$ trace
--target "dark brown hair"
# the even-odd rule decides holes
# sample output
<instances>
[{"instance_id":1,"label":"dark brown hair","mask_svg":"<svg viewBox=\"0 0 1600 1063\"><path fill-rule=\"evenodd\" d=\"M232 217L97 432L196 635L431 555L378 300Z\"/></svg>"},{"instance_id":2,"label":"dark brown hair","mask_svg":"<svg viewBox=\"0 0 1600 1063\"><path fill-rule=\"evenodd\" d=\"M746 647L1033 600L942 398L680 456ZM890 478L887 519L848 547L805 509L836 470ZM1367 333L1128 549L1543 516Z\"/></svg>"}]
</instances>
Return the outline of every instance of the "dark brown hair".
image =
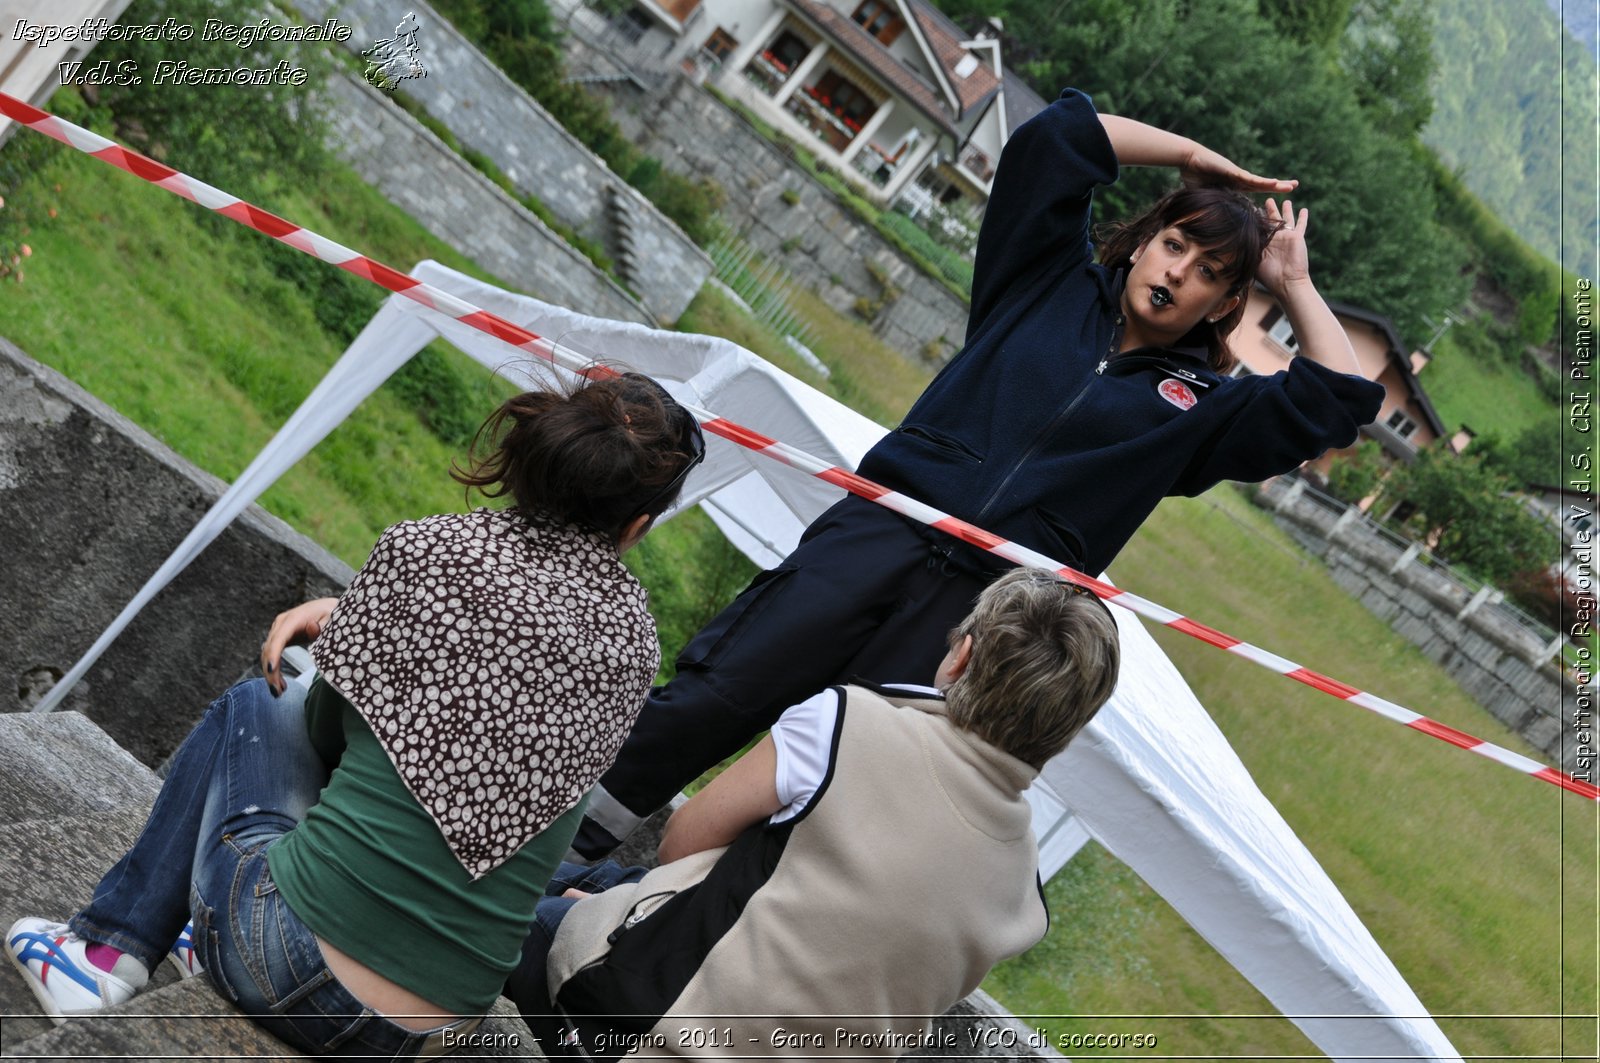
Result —
<instances>
[{"instance_id":1,"label":"dark brown hair","mask_svg":"<svg viewBox=\"0 0 1600 1063\"><path fill-rule=\"evenodd\" d=\"M493 498L510 493L520 511L542 513L619 539L627 525L644 512L655 519L675 501L679 490L667 491L691 459L691 434L698 431L692 415L645 376L632 373L590 382L567 391L529 391L509 399L484 422L473 439L466 469L452 465L452 478Z\"/></svg>"},{"instance_id":2,"label":"dark brown hair","mask_svg":"<svg viewBox=\"0 0 1600 1063\"><path fill-rule=\"evenodd\" d=\"M1253 201L1237 190L1215 187L1183 187L1168 193L1143 214L1133 220L1105 225L1096 235L1101 241L1099 261L1110 269L1130 269L1134 252L1162 230L1176 225L1187 238L1221 257L1230 283L1228 294L1241 297L1238 306L1214 323L1201 320L1183 342L1207 347L1210 368L1225 375L1237 362L1226 341L1242 319L1249 290L1268 243L1277 227Z\"/></svg>"}]
</instances>

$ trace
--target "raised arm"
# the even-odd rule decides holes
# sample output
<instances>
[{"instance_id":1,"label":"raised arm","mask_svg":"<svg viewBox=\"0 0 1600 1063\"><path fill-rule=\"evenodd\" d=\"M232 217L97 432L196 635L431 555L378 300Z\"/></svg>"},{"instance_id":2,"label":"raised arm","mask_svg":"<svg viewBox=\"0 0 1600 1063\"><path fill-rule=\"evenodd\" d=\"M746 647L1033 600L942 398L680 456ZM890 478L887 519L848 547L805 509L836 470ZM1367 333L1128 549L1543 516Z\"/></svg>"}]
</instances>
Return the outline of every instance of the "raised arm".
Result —
<instances>
[{"instance_id":1,"label":"raised arm","mask_svg":"<svg viewBox=\"0 0 1600 1063\"><path fill-rule=\"evenodd\" d=\"M1093 188L1117 180L1117 160L1088 95L1067 88L1058 99L1015 131L1002 150L977 246L968 338L974 336L1007 293L1048 269L1067 269L1086 261L1089 255L1089 224Z\"/></svg>"},{"instance_id":2,"label":"raised arm","mask_svg":"<svg viewBox=\"0 0 1600 1063\"><path fill-rule=\"evenodd\" d=\"M1310 215L1303 207L1296 218L1292 202L1285 198L1281 210L1276 200L1268 199L1265 210L1269 219L1283 224L1268 242L1257 276L1283 307L1299 346L1299 353L1335 371L1361 376L1361 367L1346 333L1310 278L1305 239Z\"/></svg>"},{"instance_id":3,"label":"raised arm","mask_svg":"<svg viewBox=\"0 0 1600 1063\"><path fill-rule=\"evenodd\" d=\"M1102 114L1100 119L1120 166L1168 166L1179 170L1186 185L1221 185L1247 191L1285 193L1297 188L1297 181L1263 177L1245 170L1218 153L1192 140L1125 117Z\"/></svg>"},{"instance_id":4,"label":"raised arm","mask_svg":"<svg viewBox=\"0 0 1600 1063\"><path fill-rule=\"evenodd\" d=\"M1131 119L1097 114L1088 96L1069 88L1051 105L1015 131L1001 155L977 249L968 340L982 327L1004 296L1047 270L1072 269L1088 261L1090 216L1093 188L1116 181L1120 166L1168 166L1178 169L1187 183L1223 184L1249 191L1285 193L1296 188L1296 181L1262 177L1238 167L1225 157L1189 139Z\"/></svg>"}]
</instances>

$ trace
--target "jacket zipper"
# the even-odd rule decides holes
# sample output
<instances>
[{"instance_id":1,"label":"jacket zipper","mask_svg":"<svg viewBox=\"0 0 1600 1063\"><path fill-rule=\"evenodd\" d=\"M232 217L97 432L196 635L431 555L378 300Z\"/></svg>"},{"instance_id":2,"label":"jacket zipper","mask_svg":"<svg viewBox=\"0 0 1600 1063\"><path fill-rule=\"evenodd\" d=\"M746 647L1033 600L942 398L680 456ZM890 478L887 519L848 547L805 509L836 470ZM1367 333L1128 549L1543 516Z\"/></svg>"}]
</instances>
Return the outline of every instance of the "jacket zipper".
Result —
<instances>
[{"instance_id":1,"label":"jacket zipper","mask_svg":"<svg viewBox=\"0 0 1600 1063\"><path fill-rule=\"evenodd\" d=\"M1211 383L1201 378L1196 374L1173 364L1169 358L1156 355L1137 355L1129 354L1115 359L1118 367L1134 367L1146 365L1156 365L1171 375L1198 386L1207 388L1212 387ZM1095 375L1103 375L1112 360L1108 357L1102 359L1095 369Z\"/></svg>"},{"instance_id":2,"label":"jacket zipper","mask_svg":"<svg viewBox=\"0 0 1600 1063\"><path fill-rule=\"evenodd\" d=\"M1022 456L1006 473L997 486L985 499L974 519L979 526L1020 471L1067 419L1095 381L1092 376L1041 432L1037 433ZM1099 376L1112 356L1117 353L1126 318L1119 312L1114 319L1112 332L1107 351L1095 369L1095 376Z\"/></svg>"},{"instance_id":3,"label":"jacket zipper","mask_svg":"<svg viewBox=\"0 0 1600 1063\"><path fill-rule=\"evenodd\" d=\"M631 929L643 921L663 904L666 900L646 909L648 903L661 897L669 900L677 894L676 889L652 893L634 902L624 920L608 935L607 944L614 947L624 932Z\"/></svg>"},{"instance_id":4,"label":"jacket zipper","mask_svg":"<svg viewBox=\"0 0 1600 1063\"><path fill-rule=\"evenodd\" d=\"M1011 467L996 489L988 495L974 520L979 525L1021 470L1038 452L1046 440L1052 437L1067 420L1094 382L1091 377L1070 401L1034 439L1019 461ZM1158 365L1201 387L1212 386L1194 374L1172 364L1171 359L1150 355L1124 355L1116 358L1116 347L1120 338L1123 319L1119 316L1110 349L1094 368L1094 377L1103 376L1114 356L1119 367L1134 367L1149 364Z\"/></svg>"},{"instance_id":5,"label":"jacket zipper","mask_svg":"<svg viewBox=\"0 0 1600 1063\"><path fill-rule=\"evenodd\" d=\"M974 520L980 526L990 510L1024 466L1028 463L1048 439L1054 435L1061 425L1065 422L1093 384L1092 378L1082 386L1072 399L1034 439L1023 455L1010 469L995 490L989 494Z\"/></svg>"}]
</instances>

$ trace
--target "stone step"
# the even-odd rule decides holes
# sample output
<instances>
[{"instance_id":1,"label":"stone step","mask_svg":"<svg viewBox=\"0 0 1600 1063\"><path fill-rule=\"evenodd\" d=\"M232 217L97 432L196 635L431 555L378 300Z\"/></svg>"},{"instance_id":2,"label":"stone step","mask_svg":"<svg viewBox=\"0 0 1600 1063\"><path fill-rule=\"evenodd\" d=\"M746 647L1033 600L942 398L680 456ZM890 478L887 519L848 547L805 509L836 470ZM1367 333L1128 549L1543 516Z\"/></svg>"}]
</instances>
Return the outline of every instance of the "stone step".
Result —
<instances>
[{"instance_id":1,"label":"stone step","mask_svg":"<svg viewBox=\"0 0 1600 1063\"><path fill-rule=\"evenodd\" d=\"M0 714L0 824L13 824L41 818L56 818L139 806L147 810L159 789L159 779L87 717L74 711L45 714L17 713Z\"/></svg>"},{"instance_id":2,"label":"stone step","mask_svg":"<svg viewBox=\"0 0 1600 1063\"><path fill-rule=\"evenodd\" d=\"M145 822L150 801L140 798L121 810L10 822L0 807L0 868L5 869L0 898L0 932L25 915L64 921L87 902L101 876L134 841ZM0 1015L6 1016L0 1035L0 1049L7 1050L52 1028L29 989L8 961L0 965ZM163 964L152 977L152 987L175 981L177 976L170 964Z\"/></svg>"},{"instance_id":3,"label":"stone step","mask_svg":"<svg viewBox=\"0 0 1600 1063\"><path fill-rule=\"evenodd\" d=\"M125 1004L96 1016L75 1018L41 1033L14 1042L8 1018L3 1057L29 1059L98 1058L181 1058L264 1057L302 1059L280 1041L264 1031L221 998L204 978L194 978L141 992Z\"/></svg>"},{"instance_id":4,"label":"stone step","mask_svg":"<svg viewBox=\"0 0 1600 1063\"><path fill-rule=\"evenodd\" d=\"M64 920L87 902L101 876L138 837L160 785L159 779L84 715L65 712L40 715L0 714L0 916L0 931L27 915ZM0 1054L8 1058L284 1056L295 1058L288 1048L242 1016L202 978L179 982L171 964L161 964L148 987L127 1003L100 1016L75 1018L57 1027L42 1012L25 983L7 963L0 963ZM532 1037L508 1001L502 1000L474 1036L472 1054L541 1059Z\"/></svg>"},{"instance_id":5,"label":"stone step","mask_svg":"<svg viewBox=\"0 0 1600 1063\"><path fill-rule=\"evenodd\" d=\"M13 1032L11 1018L6 1021L0 1057L14 1059L112 1058L203 1059L263 1057L286 1060L305 1059L226 1002L203 976L143 991L126 1003L99 1016L79 1017L28 1035ZM461 1049L461 1056L543 1060L536 1043L508 1001L502 999Z\"/></svg>"},{"instance_id":6,"label":"stone step","mask_svg":"<svg viewBox=\"0 0 1600 1063\"><path fill-rule=\"evenodd\" d=\"M27 915L64 920L85 903L105 870L138 836L160 784L155 775L114 742L98 725L76 711L39 715L20 713L0 715L0 869L0 931ZM22 980L7 964L0 972L0 1014L6 1015L0 1048L9 1048L52 1027ZM168 968L157 976L156 985L172 981L177 975Z\"/></svg>"},{"instance_id":7,"label":"stone step","mask_svg":"<svg viewBox=\"0 0 1600 1063\"><path fill-rule=\"evenodd\" d=\"M106 1056L175 1058L193 1056L292 1055L288 1048L263 1032L219 996L204 977L179 983L171 964L161 964L148 987L124 1005L98 1018L75 1018L56 1028L44 1014L24 982L7 963L0 966L0 1055L30 1057ZM86 902L103 872L135 839L146 821L148 801L119 811L7 823L0 817L0 868L5 868L4 890L0 892L0 929L28 914L63 920ZM508 1001L501 1001L474 1041L473 1054L540 1058L532 1038Z\"/></svg>"}]
</instances>

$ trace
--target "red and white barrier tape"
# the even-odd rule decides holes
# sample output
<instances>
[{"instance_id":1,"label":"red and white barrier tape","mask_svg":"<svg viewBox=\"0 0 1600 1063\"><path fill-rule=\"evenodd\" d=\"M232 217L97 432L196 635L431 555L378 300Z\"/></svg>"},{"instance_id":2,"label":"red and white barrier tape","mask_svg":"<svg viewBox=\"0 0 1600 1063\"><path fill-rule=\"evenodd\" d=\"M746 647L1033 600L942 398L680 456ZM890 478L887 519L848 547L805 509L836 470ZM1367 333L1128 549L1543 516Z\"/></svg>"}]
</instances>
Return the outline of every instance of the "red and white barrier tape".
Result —
<instances>
[{"instance_id":1,"label":"red and white barrier tape","mask_svg":"<svg viewBox=\"0 0 1600 1063\"><path fill-rule=\"evenodd\" d=\"M1409 709L1343 683L1188 618L1151 601L1088 576L1039 553L985 531L955 517L804 452L691 405L690 410L706 430L1018 564L1047 569L1132 612L1251 661L1281 675L1589 799L1600 801L1599 787L1428 718ZM554 343L495 315L74 124L0 92L0 113L30 128L284 243L476 328L538 358L593 379L614 376L616 371L561 351Z\"/></svg>"}]
</instances>

